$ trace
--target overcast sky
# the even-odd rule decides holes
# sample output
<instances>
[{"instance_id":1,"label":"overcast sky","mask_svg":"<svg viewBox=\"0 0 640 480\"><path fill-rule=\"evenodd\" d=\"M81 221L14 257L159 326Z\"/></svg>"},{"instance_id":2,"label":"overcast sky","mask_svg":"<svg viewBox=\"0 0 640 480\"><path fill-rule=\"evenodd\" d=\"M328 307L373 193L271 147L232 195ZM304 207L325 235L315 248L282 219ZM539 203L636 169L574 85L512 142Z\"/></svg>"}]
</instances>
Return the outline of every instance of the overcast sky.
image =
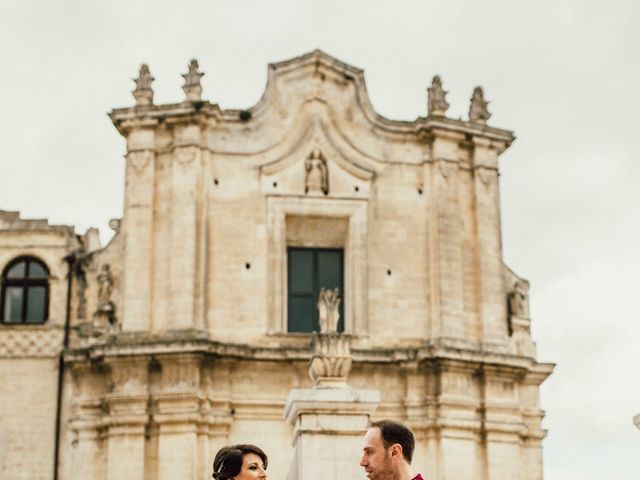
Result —
<instances>
[{"instance_id":1,"label":"overcast sky","mask_svg":"<svg viewBox=\"0 0 640 480\"><path fill-rule=\"evenodd\" d=\"M268 65L319 48L345 62L363 69L373 107L387 118L411 120L426 113L426 88L434 74L441 74L451 107L448 115L466 117L473 86L483 85L493 115L488 124L514 130L518 139L501 158L501 193L505 263L531 282L532 329L541 361L557 362L556 370L541 389L549 434L544 443L545 480L637 480L640 476L640 432L632 424L633 415L640 412L640 121L640 2L636 1L377 1L135 1L47 1L1 0L0 11L0 210L20 210L25 217L48 218L51 223L76 225L78 233L97 225L104 241L109 238L108 219L122 216L124 143L105 114L113 108L133 105L131 92L140 62L148 62L154 77L155 103L182 101L181 79L190 58L197 58L203 72L203 97L225 108L248 108L257 102L264 89Z\"/></svg>"}]
</instances>

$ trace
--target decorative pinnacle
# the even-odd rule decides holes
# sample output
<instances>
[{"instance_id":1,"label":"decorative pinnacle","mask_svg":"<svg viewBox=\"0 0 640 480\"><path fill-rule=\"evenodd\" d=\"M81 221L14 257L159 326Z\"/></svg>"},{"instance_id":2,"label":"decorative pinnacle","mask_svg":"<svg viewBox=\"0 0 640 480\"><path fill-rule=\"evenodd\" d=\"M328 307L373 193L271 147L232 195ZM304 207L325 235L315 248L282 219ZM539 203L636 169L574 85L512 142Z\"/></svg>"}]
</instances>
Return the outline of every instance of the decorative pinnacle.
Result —
<instances>
[{"instance_id":1,"label":"decorative pinnacle","mask_svg":"<svg viewBox=\"0 0 640 480\"><path fill-rule=\"evenodd\" d=\"M471 102L469 112L469 120L473 123L486 124L487 120L491 117L491 113L489 112L487 107L489 102L484 100L484 93L482 87L478 86L474 90L473 94L471 98Z\"/></svg>"},{"instance_id":2,"label":"decorative pinnacle","mask_svg":"<svg viewBox=\"0 0 640 480\"><path fill-rule=\"evenodd\" d=\"M433 77L431 86L427 89L428 93L428 116L444 116L449 106L449 105L445 98L448 92L443 90L440 76L437 75Z\"/></svg>"},{"instance_id":3,"label":"decorative pinnacle","mask_svg":"<svg viewBox=\"0 0 640 480\"><path fill-rule=\"evenodd\" d=\"M153 104L153 89L151 88L151 84L154 80L150 73L149 68L147 64L142 64L140 68L138 78L134 79L136 86L135 90L132 92L138 106L148 106Z\"/></svg>"},{"instance_id":4,"label":"decorative pinnacle","mask_svg":"<svg viewBox=\"0 0 640 480\"><path fill-rule=\"evenodd\" d=\"M185 81L183 88L188 101L200 101L202 90L200 80L204 74L198 71L198 61L195 59L191 59L187 73L182 75Z\"/></svg>"}]
</instances>

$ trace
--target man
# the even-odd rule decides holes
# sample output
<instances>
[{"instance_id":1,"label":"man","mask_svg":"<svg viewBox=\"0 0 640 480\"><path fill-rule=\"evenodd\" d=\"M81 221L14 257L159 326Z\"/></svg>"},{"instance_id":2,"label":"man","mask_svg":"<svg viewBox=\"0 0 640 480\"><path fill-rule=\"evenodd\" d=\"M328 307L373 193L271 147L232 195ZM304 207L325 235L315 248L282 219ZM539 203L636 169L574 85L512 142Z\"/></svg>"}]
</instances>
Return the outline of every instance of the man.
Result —
<instances>
[{"instance_id":1,"label":"man","mask_svg":"<svg viewBox=\"0 0 640 480\"><path fill-rule=\"evenodd\" d=\"M372 423L364 438L363 454L360 463L370 480L423 480L422 474L413 475L410 467L415 444L414 435L409 428L397 422L389 420L382 420Z\"/></svg>"}]
</instances>

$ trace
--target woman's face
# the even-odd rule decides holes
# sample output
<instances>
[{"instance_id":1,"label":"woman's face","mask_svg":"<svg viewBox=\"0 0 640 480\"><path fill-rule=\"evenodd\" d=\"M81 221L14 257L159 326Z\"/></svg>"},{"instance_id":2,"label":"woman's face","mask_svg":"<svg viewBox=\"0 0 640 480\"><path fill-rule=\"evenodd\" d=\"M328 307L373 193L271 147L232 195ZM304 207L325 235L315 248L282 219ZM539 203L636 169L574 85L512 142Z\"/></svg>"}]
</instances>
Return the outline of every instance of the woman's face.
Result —
<instances>
[{"instance_id":1,"label":"woman's face","mask_svg":"<svg viewBox=\"0 0 640 480\"><path fill-rule=\"evenodd\" d=\"M235 480L254 480L258 479L262 480L266 480L267 476L266 471L261 458L256 454L251 452L244 455L243 460L243 464L240 473L235 478Z\"/></svg>"}]
</instances>

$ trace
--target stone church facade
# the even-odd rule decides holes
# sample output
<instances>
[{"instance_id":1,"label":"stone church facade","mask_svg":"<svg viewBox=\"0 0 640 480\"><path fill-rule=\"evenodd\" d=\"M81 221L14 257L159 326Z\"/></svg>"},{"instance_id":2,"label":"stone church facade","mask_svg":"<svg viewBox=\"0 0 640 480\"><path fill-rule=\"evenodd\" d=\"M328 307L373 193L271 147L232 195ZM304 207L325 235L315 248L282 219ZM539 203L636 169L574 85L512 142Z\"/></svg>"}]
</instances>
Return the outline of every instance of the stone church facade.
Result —
<instances>
[{"instance_id":1,"label":"stone church facade","mask_svg":"<svg viewBox=\"0 0 640 480\"><path fill-rule=\"evenodd\" d=\"M480 87L473 92L468 120L447 118L446 92L437 76L428 90L427 115L412 121L391 121L375 113L368 98L362 71L318 51L269 66L267 87L261 100L249 110L224 110L202 98L197 61L184 76L185 101L161 106L153 103L152 75L144 64L136 81L135 106L111 111L110 118L127 145L123 218L110 222L116 234L101 248L94 230L78 236L72 228L21 218L17 212L0 212L0 270L2 274L2 321L0 331L0 476L7 480L52 478L92 480L192 480L210 478L214 452L227 443L250 442L262 446L270 457L269 476L274 480L294 477L295 426L284 415L289 392L312 386L308 372L314 335L327 317L317 307L320 289L338 289L339 303L334 300L336 327L347 347L349 387L380 391L370 419L393 418L409 424L417 436L414 465L433 480L541 480L542 474L541 442L544 436L538 391L554 365L538 362L529 329L527 283L503 264L497 158L515 140L512 132L488 126L489 112ZM364 431L355 427L346 434L359 438ZM356 473L360 451L351 453Z\"/></svg>"}]
</instances>

